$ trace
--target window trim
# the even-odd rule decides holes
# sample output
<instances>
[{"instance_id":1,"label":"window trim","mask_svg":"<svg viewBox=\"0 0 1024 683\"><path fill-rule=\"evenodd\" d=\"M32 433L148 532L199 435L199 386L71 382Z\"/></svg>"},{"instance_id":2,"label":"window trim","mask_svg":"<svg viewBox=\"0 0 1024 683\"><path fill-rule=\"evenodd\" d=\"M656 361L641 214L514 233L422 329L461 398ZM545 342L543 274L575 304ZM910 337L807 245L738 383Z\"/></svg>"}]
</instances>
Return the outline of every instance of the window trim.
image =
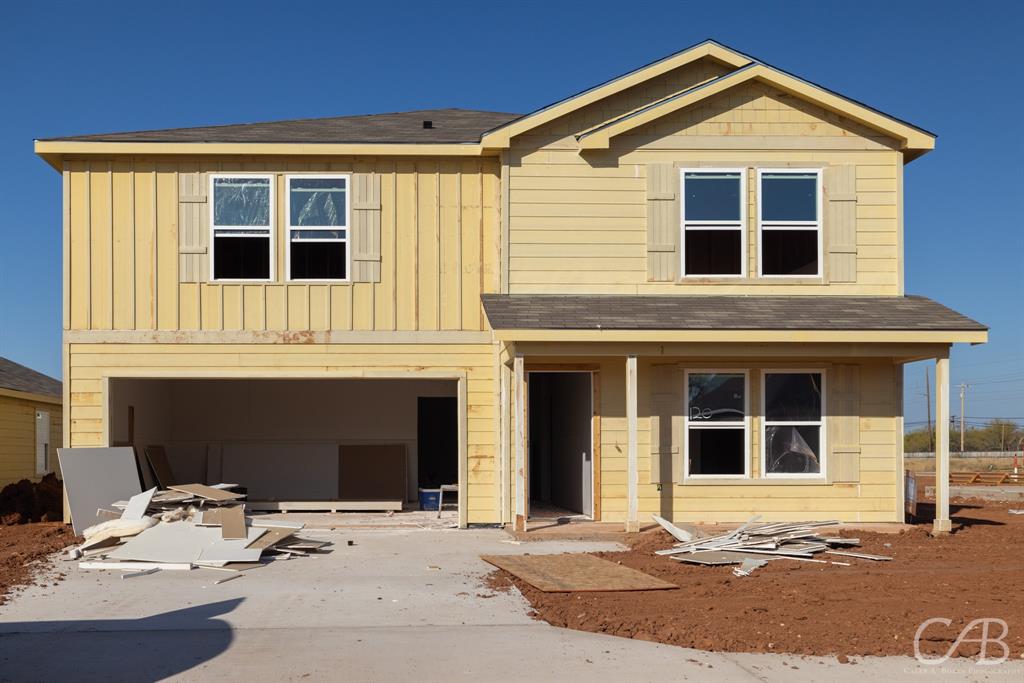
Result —
<instances>
[{"instance_id":1,"label":"window trim","mask_svg":"<svg viewBox=\"0 0 1024 683\"><path fill-rule=\"evenodd\" d=\"M823 199L823 175L822 168L809 168L788 167L784 168L757 168L757 187L756 195L757 213L757 274L758 278L781 279L820 279L824 277L824 264ZM763 221L762 214L763 184L762 180L763 174L816 174L817 221ZM764 263L762 245L763 232L767 230L813 230L817 232L817 271L813 274L764 274Z\"/></svg>"},{"instance_id":2,"label":"window trim","mask_svg":"<svg viewBox=\"0 0 1024 683\"><path fill-rule=\"evenodd\" d=\"M352 283L352 230L351 226L352 208L352 173L312 173L306 174L299 173L295 174L286 174L284 187L285 199L284 237L285 241L285 277L288 282L323 284L324 283L343 284ZM291 191L290 184L293 179L322 179L327 180L345 178L346 197L345 208L345 224L344 228L346 236L343 240L331 239L303 241L344 242L346 250L346 277L342 279L334 278L292 278L290 257L292 240L291 234L293 229L302 230L338 230L342 226L294 226L290 225L291 215Z\"/></svg>"},{"instance_id":3,"label":"window trim","mask_svg":"<svg viewBox=\"0 0 1024 683\"><path fill-rule=\"evenodd\" d=\"M234 173L222 172L224 173L210 173L208 179L208 187L209 259L209 282L274 282L276 278L276 237L275 233L276 217L276 174L240 172ZM266 227L262 226L217 226L214 219L215 201L214 180L225 178L267 179L269 183L269 223ZM217 278L215 268L215 255L216 233L217 229L224 230L259 230L266 229L270 243L269 248L269 274L267 278Z\"/></svg>"},{"instance_id":4,"label":"window trim","mask_svg":"<svg viewBox=\"0 0 1024 683\"><path fill-rule=\"evenodd\" d=\"M679 172L679 222L680 240L679 271L681 279L735 279L747 277L748 265L747 261L748 239L747 223L748 217L747 169L743 167L680 167ZM710 221L696 222L701 228L694 227L693 229L718 230L738 230L740 234L740 258L741 268L739 274L687 274L686 269L686 240L687 222L685 216L685 173L738 173L740 181L740 217L738 221Z\"/></svg>"},{"instance_id":5,"label":"window trim","mask_svg":"<svg viewBox=\"0 0 1024 683\"><path fill-rule=\"evenodd\" d=\"M684 480L751 479L751 451L750 426L751 422L750 407L750 368L695 368L684 370L683 385L683 456ZM691 425L689 417L690 410L689 401L689 377L694 374L721 374L744 375L744 417L742 421L744 450L744 474L691 474L689 470L689 455L690 441L689 436ZM741 426L739 421L733 422L703 423L695 429L735 429Z\"/></svg>"},{"instance_id":6,"label":"window trim","mask_svg":"<svg viewBox=\"0 0 1024 683\"><path fill-rule=\"evenodd\" d=\"M760 405L760 476L764 479L797 479L828 480L827 405L827 373L825 368L804 368L772 368L762 370L760 380L761 388ZM821 416L818 421L773 421L769 424L766 401L767 377L771 374L821 374ZM819 443L819 456L820 462L819 473L770 473L766 472L767 454L766 431L769 426L816 426L820 428Z\"/></svg>"}]
</instances>

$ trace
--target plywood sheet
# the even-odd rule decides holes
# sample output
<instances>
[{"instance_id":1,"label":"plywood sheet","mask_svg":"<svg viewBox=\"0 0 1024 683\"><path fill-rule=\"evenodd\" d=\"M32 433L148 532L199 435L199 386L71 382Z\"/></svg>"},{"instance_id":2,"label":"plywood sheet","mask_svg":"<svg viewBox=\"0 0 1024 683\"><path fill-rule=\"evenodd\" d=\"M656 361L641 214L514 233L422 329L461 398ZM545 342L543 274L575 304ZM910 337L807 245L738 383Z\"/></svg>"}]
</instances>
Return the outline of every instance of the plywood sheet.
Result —
<instances>
[{"instance_id":1,"label":"plywood sheet","mask_svg":"<svg viewBox=\"0 0 1024 683\"><path fill-rule=\"evenodd\" d=\"M339 445L339 500L373 500L382 501L395 500L400 501L404 499L406 491L406 452L404 444L376 444L372 445Z\"/></svg>"},{"instance_id":2,"label":"plywood sheet","mask_svg":"<svg viewBox=\"0 0 1024 683\"><path fill-rule=\"evenodd\" d=\"M142 489L134 449L130 447L97 447L93 448L58 448L58 456L71 512L73 528L76 534L81 534L83 530L104 520L96 514L98 509L109 506L114 502L139 494Z\"/></svg>"},{"instance_id":3,"label":"plywood sheet","mask_svg":"<svg viewBox=\"0 0 1024 683\"><path fill-rule=\"evenodd\" d=\"M587 554L558 554L554 555L493 555L481 556L483 560L512 574L540 590L546 592L585 592L655 590L673 589L677 586L639 571Z\"/></svg>"},{"instance_id":4,"label":"plywood sheet","mask_svg":"<svg viewBox=\"0 0 1024 683\"><path fill-rule=\"evenodd\" d=\"M292 528L265 528L266 533L247 546L246 548L262 550L267 548L291 536L296 530Z\"/></svg>"},{"instance_id":5,"label":"plywood sheet","mask_svg":"<svg viewBox=\"0 0 1024 683\"><path fill-rule=\"evenodd\" d=\"M232 540L245 539L247 536L243 504L233 506L225 507L220 515L221 521L222 538Z\"/></svg>"},{"instance_id":6,"label":"plywood sheet","mask_svg":"<svg viewBox=\"0 0 1024 683\"><path fill-rule=\"evenodd\" d=\"M170 486L169 488L176 491L186 493L213 501L228 501L237 500L244 497L244 494L234 493L217 488L212 487L201 484L185 484Z\"/></svg>"}]
</instances>

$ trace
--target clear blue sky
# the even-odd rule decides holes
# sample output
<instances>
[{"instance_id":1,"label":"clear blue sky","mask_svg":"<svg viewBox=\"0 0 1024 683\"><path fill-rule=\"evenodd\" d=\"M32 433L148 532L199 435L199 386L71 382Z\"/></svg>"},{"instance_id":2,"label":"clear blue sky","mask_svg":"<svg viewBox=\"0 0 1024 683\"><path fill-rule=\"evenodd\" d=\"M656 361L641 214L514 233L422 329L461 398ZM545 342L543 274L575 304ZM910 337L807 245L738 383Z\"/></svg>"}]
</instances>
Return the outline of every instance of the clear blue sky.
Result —
<instances>
[{"instance_id":1,"label":"clear blue sky","mask_svg":"<svg viewBox=\"0 0 1024 683\"><path fill-rule=\"evenodd\" d=\"M989 345L953 351L953 382L970 381L968 416L1024 417L1024 178L1024 125L1019 52L1024 16L1021 3L871 2L583 2L390 2L382 3L222 1L214 3L12 3L5 6L0 29L0 210L0 354L60 377L60 177L32 153L33 138L85 133L378 112L452 106L524 113L709 37L938 133L937 150L908 166L906 174L906 276L908 292L925 294L992 326ZM924 420L923 365L907 368L907 423Z\"/></svg>"}]
</instances>

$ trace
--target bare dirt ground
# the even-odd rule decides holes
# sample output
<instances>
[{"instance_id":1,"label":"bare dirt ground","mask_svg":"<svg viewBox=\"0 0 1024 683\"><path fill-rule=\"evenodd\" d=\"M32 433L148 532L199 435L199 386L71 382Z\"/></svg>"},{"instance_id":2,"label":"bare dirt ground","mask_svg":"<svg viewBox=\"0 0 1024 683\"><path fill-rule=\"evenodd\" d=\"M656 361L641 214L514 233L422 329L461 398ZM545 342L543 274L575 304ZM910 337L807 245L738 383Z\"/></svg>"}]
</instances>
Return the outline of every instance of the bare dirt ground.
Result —
<instances>
[{"instance_id":1,"label":"bare dirt ground","mask_svg":"<svg viewBox=\"0 0 1024 683\"><path fill-rule=\"evenodd\" d=\"M1024 516L1008 515L1009 504L986 501L959 501L952 506L954 534L932 538L930 521L898 534L847 530L843 535L860 538L862 552L893 556L891 563L849 559L851 567L775 559L748 577L735 577L729 566L709 567L692 565L653 555L654 550L670 547L675 541L661 529L642 533L627 552L594 554L677 584L680 590L639 592L575 593L543 593L500 570L489 577L493 588L502 589L514 584L532 605L535 617L553 625L713 651L788 653L806 655L913 655L913 639L920 623L935 616L952 619L951 626L930 626L920 648L925 655L945 654L966 624L979 617L999 617L1010 626L1006 642L1016 659L1024 650ZM962 643L956 653L967 657L977 653L977 645ZM989 656L999 656L998 646L989 648Z\"/></svg>"},{"instance_id":2,"label":"bare dirt ground","mask_svg":"<svg viewBox=\"0 0 1024 683\"><path fill-rule=\"evenodd\" d=\"M0 605L6 602L8 594L14 588L34 584L49 561L50 554L63 549L75 542L76 538L71 528L60 522L42 522L4 526L0 526ZM56 580L60 580L63 576L57 573Z\"/></svg>"}]
</instances>

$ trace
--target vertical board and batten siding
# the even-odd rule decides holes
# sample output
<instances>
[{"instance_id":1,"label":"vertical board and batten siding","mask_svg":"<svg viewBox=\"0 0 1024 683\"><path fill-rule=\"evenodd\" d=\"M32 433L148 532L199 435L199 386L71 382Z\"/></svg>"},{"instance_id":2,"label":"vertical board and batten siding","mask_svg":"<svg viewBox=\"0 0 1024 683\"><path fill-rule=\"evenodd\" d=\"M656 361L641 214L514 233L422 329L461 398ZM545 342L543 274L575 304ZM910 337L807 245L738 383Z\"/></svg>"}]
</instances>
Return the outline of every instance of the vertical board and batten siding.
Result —
<instances>
[{"instance_id":1,"label":"vertical board and batten siding","mask_svg":"<svg viewBox=\"0 0 1024 683\"><path fill-rule=\"evenodd\" d=\"M198 373L242 373L256 378L322 371L326 375L333 373L390 373L416 371L432 371L466 375L467 386L468 522L473 523L490 523L498 520L496 440L496 381L493 346L488 344L88 344L69 344L70 422L70 446L77 447L104 445L104 378L127 374L137 376L174 376L179 370L182 376Z\"/></svg>"},{"instance_id":2,"label":"vertical board and batten siding","mask_svg":"<svg viewBox=\"0 0 1024 683\"><path fill-rule=\"evenodd\" d=\"M610 293L625 294L712 293L893 295L901 293L899 195L903 159L894 142L872 130L755 81L613 139L610 151L580 153L574 135L669 93L646 84L570 115L513 140L509 170L509 291L516 293ZM689 279L678 283L678 168L691 166L747 168L747 278L723 280ZM823 168L824 280L757 278L757 167ZM709 67L698 64L678 69L674 83L701 82Z\"/></svg>"},{"instance_id":3,"label":"vertical board and batten siding","mask_svg":"<svg viewBox=\"0 0 1024 683\"><path fill-rule=\"evenodd\" d=\"M900 457L902 401L896 386L902 368L886 362L843 359L810 359L781 363L730 360L690 362L675 358L641 359L638 363L638 488L640 520L658 514L679 522L740 522L760 514L765 521L835 518L853 522L902 522ZM749 369L751 482L686 483L683 474L686 435L681 414L683 403L683 369L713 368ZM826 430L828 480L824 481L755 481L761 478L761 385L764 369L778 366L827 369ZM599 496L603 522L623 522L627 513L627 445L625 357L596 359L601 383L601 464ZM530 363L573 363L580 359L568 357L530 357ZM514 504L514 487L507 505Z\"/></svg>"},{"instance_id":4,"label":"vertical board and batten siding","mask_svg":"<svg viewBox=\"0 0 1024 683\"><path fill-rule=\"evenodd\" d=\"M455 160L293 159L156 159L137 157L115 161L74 160L67 163L69 304L67 330L237 330L297 331L314 330L417 330L480 331L486 328L479 294L498 290L498 162L488 159ZM360 249L353 254L353 283L285 283L284 173L335 172L353 174L352 232ZM267 283L209 283L208 174L212 172L276 173L275 281Z\"/></svg>"},{"instance_id":5,"label":"vertical board and batten siding","mask_svg":"<svg viewBox=\"0 0 1024 683\"><path fill-rule=\"evenodd\" d=\"M49 453L51 466L55 468L57 463L56 449L62 447L62 407L58 404L46 403L8 396L0 396L0 487L24 479L37 480L41 477L36 470L36 411L46 411L50 413L50 446Z\"/></svg>"}]
</instances>

